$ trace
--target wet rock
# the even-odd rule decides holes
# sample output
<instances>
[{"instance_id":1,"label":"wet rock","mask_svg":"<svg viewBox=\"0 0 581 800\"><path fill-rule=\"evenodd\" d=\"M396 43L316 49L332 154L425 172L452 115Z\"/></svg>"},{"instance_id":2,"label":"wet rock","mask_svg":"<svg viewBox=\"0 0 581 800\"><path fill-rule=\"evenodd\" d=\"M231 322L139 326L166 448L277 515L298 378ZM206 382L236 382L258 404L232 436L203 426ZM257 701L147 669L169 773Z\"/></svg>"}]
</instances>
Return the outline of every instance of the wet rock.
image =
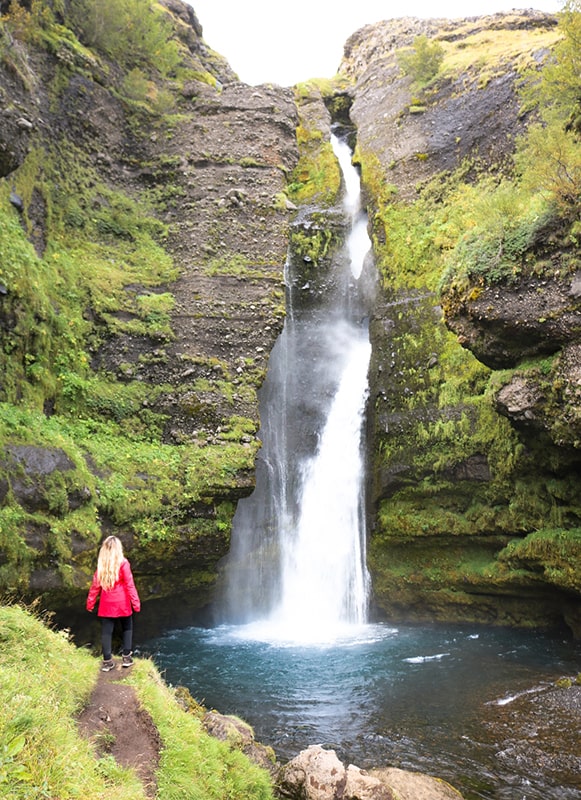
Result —
<instances>
[{"instance_id":1,"label":"wet rock","mask_svg":"<svg viewBox=\"0 0 581 800\"><path fill-rule=\"evenodd\" d=\"M467 481L486 482L491 479L491 475L490 470L486 456L481 454L476 454L455 465L452 469L444 471L444 475L455 481Z\"/></svg>"},{"instance_id":2,"label":"wet rock","mask_svg":"<svg viewBox=\"0 0 581 800\"><path fill-rule=\"evenodd\" d=\"M279 778L279 791L282 797L292 800L462 800L462 795L442 780L398 769L384 769L367 772L353 765L345 766L338 758L333 750L326 750L318 745L313 745L300 753L282 769Z\"/></svg>"}]
</instances>

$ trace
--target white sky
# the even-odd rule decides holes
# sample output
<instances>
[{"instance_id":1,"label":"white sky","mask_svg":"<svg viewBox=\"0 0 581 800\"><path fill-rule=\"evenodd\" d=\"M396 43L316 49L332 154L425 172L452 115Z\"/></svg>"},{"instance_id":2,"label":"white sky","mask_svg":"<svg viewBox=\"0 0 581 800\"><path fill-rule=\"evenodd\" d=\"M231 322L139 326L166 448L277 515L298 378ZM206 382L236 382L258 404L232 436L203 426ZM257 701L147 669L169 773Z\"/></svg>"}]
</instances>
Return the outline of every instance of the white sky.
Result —
<instances>
[{"instance_id":1,"label":"white sky","mask_svg":"<svg viewBox=\"0 0 581 800\"><path fill-rule=\"evenodd\" d=\"M336 0L286 0L282 3L275 0L189 0L203 28L205 43L224 57L242 81L252 85L264 82L276 83L287 86L315 77L333 77L337 71L343 52L343 46L348 37L363 25L385 19L404 16L457 18L481 15L518 8L533 8L554 13L562 8L562 0L525 0L520 5L518 0L415 0Z\"/></svg>"}]
</instances>

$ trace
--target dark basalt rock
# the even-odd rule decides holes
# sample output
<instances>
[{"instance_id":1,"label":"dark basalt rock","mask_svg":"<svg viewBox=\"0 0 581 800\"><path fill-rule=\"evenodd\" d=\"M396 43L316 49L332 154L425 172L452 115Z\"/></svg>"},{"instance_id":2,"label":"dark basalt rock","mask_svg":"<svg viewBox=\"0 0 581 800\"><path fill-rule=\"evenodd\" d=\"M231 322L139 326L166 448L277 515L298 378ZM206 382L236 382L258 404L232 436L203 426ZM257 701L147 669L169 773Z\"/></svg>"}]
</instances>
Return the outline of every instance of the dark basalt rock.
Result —
<instances>
[{"instance_id":1,"label":"dark basalt rock","mask_svg":"<svg viewBox=\"0 0 581 800\"><path fill-rule=\"evenodd\" d=\"M64 480L68 510L78 508L92 499L91 490L87 487L77 487L70 483L67 487L67 477L75 469L75 465L61 449L30 446L8 445L6 449L6 456L0 460L0 469L5 477L0 480L0 502L5 498L9 487L19 504L29 512L48 511L53 508L53 498L54 486L50 479L62 476Z\"/></svg>"},{"instance_id":2,"label":"dark basalt rock","mask_svg":"<svg viewBox=\"0 0 581 800\"><path fill-rule=\"evenodd\" d=\"M552 354L581 338L581 272L565 278L548 276L541 278L527 278L507 284L497 284L474 291L475 297L457 304L449 303L446 323L458 336L460 342L474 353L478 359L493 369L502 369L515 366L521 361L535 356Z\"/></svg>"}]
</instances>

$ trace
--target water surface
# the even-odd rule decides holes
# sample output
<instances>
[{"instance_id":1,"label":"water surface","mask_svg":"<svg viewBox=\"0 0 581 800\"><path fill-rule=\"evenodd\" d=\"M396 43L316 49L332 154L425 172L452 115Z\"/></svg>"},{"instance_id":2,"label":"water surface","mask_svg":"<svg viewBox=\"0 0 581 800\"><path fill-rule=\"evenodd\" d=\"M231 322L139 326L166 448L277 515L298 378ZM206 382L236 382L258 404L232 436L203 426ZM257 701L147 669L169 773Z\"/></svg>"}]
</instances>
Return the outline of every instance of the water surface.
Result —
<instances>
[{"instance_id":1,"label":"water surface","mask_svg":"<svg viewBox=\"0 0 581 800\"><path fill-rule=\"evenodd\" d=\"M195 698L210 708L241 716L253 726L258 741L271 745L282 762L313 743L334 749L341 760L361 767L396 766L445 778L469 798L496 798L504 800L572 800L581 798L581 776L560 772L557 777L532 777L528 766L503 754L503 742L492 740L488 722L494 710L508 706L523 692L542 692L559 676L577 674L581 660L581 644L549 635L501 629L370 625L347 628L323 643L295 642L259 624L247 626L224 626L213 629L194 628L171 632L147 644L169 683L187 686Z\"/></svg>"}]
</instances>

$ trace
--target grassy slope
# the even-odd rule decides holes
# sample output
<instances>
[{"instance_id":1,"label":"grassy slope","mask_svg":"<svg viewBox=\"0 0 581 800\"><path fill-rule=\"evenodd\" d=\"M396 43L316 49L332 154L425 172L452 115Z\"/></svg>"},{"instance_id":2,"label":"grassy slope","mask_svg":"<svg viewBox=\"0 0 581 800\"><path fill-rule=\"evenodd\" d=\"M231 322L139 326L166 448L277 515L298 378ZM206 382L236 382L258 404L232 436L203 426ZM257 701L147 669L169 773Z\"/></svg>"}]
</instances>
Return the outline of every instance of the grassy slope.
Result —
<instances>
[{"instance_id":1,"label":"grassy slope","mask_svg":"<svg viewBox=\"0 0 581 800\"><path fill-rule=\"evenodd\" d=\"M79 735L75 723L76 716L88 699L97 678L98 661L86 651L75 647L64 632L53 631L34 615L19 606L0 606L0 795L6 800L25 800L44 797L49 798L95 800L113 796L120 800L141 800L145 798L142 786L131 771L120 768L109 756L97 759L90 744ZM163 747L158 775L158 798L165 800L188 798L195 800L268 800L273 797L269 775L251 763L243 754L208 736L197 717L182 710L175 699L174 691L162 681L154 665L148 661L138 661L129 679L143 705L151 715L160 733Z\"/></svg>"}]
</instances>

